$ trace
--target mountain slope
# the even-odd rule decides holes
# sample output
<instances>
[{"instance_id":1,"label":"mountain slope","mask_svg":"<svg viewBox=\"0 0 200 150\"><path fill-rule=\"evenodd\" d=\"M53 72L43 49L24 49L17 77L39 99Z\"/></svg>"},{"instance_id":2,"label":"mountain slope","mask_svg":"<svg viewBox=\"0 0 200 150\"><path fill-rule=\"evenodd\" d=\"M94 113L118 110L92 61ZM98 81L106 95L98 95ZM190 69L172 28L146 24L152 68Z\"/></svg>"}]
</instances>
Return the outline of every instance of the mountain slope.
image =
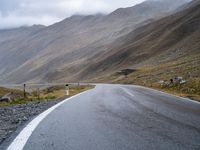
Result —
<instances>
[{"instance_id":1,"label":"mountain slope","mask_svg":"<svg viewBox=\"0 0 200 150\"><path fill-rule=\"evenodd\" d=\"M200 1L192 1L186 9L182 11L156 21L147 25L143 26L124 36L118 39L112 43L110 49L108 53L104 53L98 58L93 60L90 64L94 64L88 67L82 72L80 76L85 76L91 69L95 73L87 78L95 77L98 74L103 75L108 74L127 68L147 68L147 66L157 66L164 65L175 62L179 60L187 66L191 67L187 69L182 66L177 67L176 70L170 70L178 73L179 70L184 70L183 75L190 73L194 73L194 76L198 76L200 72L198 65L200 62L200 5ZM165 72L167 68L166 66Z\"/></svg>"},{"instance_id":2,"label":"mountain slope","mask_svg":"<svg viewBox=\"0 0 200 150\"><path fill-rule=\"evenodd\" d=\"M26 61L25 56L28 58L29 58L32 56L31 51L25 53L24 56L19 59L16 58L18 58L17 55L19 55L23 49L23 43L32 35L39 32L46 27L42 26L43 25L33 25L35 26L27 27L22 27L14 29L12 29L0 30L0 61L1 59L0 68L0 76L4 74L7 71L9 71L14 68L18 66L18 62L22 62Z\"/></svg>"},{"instance_id":3,"label":"mountain slope","mask_svg":"<svg viewBox=\"0 0 200 150\"><path fill-rule=\"evenodd\" d=\"M82 73L86 66L90 66L90 62L89 58L93 59L103 54L107 57L107 53L110 49L110 43L112 43L119 38L127 34L137 27L142 23L144 25L152 21L152 19L158 18L172 11L186 1L175 0L178 2L176 3L168 3L172 0L164 0L162 1L147 1L138 5L129 8L119 9L112 13L104 16L100 15L90 16L73 16L53 25L27 34L23 34L9 39L0 41L0 51L1 55L0 72L1 81L6 83L11 82L20 83L25 81L34 82L39 82L66 81L64 80L75 81L82 78L79 73Z\"/></svg>"}]
</instances>

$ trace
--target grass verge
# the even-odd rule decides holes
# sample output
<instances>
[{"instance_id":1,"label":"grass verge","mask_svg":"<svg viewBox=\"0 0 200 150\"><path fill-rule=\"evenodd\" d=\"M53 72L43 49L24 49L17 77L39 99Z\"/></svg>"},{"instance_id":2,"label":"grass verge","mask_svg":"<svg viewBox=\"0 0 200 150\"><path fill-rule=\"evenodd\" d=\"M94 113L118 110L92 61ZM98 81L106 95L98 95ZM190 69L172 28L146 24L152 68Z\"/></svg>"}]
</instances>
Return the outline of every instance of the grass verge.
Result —
<instances>
[{"instance_id":1,"label":"grass verge","mask_svg":"<svg viewBox=\"0 0 200 150\"><path fill-rule=\"evenodd\" d=\"M81 86L71 85L69 87L69 96L66 96L66 94L65 85L60 85L58 86L53 86L40 90L36 90L31 92L27 92L26 94L26 98L23 98L17 99L10 102L0 102L0 107L7 106L17 105L21 104L25 104L29 102L35 102L48 101L57 99L63 97L70 97L77 94L93 88L95 87L92 85L79 85ZM23 92L19 90L15 90L6 88L0 88L0 95L3 95L12 92L16 94L17 93L22 97L23 97Z\"/></svg>"},{"instance_id":2,"label":"grass verge","mask_svg":"<svg viewBox=\"0 0 200 150\"><path fill-rule=\"evenodd\" d=\"M133 72L127 75L128 74L120 74L117 72L113 74L101 77L94 80L93 82L106 82L124 84L131 84L140 85L152 88L166 92L172 94L183 97L185 97L189 98L193 100L200 101L200 66L199 68L200 60L200 55L196 55L198 56L193 56L189 57L189 56L172 61L158 65L154 65L144 66L140 68L135 68ZM168 81L172 78L177 77L175 76L179 76L183 77L183 79L187 81L185 84L179 85L175 85L168 87L164 87L159 84L159 81L164 80Z\"/></svg>"}]
</instances>

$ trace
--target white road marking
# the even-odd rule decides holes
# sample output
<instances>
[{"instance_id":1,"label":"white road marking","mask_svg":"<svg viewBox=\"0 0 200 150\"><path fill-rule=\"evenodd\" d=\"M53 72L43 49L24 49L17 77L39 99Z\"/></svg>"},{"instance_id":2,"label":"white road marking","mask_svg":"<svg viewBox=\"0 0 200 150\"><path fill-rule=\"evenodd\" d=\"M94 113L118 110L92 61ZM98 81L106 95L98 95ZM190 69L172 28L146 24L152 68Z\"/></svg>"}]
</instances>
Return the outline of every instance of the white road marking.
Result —
<instances>
[{"instance_id":1,"label":"white road marking","mask_svg":"<svg viewBox=\"0 0 200 150\"><path fill-rule=\"evenodd\" d=\"M71 97L59 103L45 111L29 123L19 134L10 145L7 149L8 150L23 150L23 149L29 138L32 134L33 132L42 120L49 114L58 107L64 103L84 93L86 92L84 92L82 93L81 93L77 95Z\"/></svg>"},{"instance_id":2,"label":"white road marking","mask_svg":"<svg viewBox=\"0 0 200 150\"><path fill-rule=\"evenodd\" d=\"M138 85L134 85L134 87L136 87L145 89L156 92L158 93L156 94L161 93L165 95L168 95L169 96L178 98L185 101L186 102L194 103L199 105L200 103L199 101L195 101L188 98L183 97L175 95L168 93L158 90L151 88Z\"/></svg>"},{"instance_id":3,"label":"white road marking","mask_svg":"<svg viewBox=\"0 0 200 150\"><path fill-rule=\"evenodd\" d=\"M127 90L128 89L122 88L126 93L133 97L134 97L136 96Z\"/></svg>"}]
</instances>

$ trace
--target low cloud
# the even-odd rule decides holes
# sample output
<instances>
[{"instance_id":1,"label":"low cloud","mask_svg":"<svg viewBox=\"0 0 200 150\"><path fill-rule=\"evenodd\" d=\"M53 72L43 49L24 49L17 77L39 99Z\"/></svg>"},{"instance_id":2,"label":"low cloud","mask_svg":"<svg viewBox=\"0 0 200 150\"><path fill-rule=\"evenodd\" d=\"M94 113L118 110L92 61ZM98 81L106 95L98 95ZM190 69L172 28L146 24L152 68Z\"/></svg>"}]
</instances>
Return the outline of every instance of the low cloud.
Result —
<instances>
[{"instance_id":1,"label":"low cloud","mask_svg":"<svg viewBox=\"0 0 200 150\"><path fill-rule=\"evenodd\" d=\"M114 0L116 1L110 0L42 0L38 1L34 0L1 0L0 3L0 28L9 28L21 26L26 25L41 24L45 25L49 25L59 21L74 14L81 14L88 15L86 14L105 13L109 13L120 7L127 7L132 6L145 0Z\"/></svg>"}]
</instances>

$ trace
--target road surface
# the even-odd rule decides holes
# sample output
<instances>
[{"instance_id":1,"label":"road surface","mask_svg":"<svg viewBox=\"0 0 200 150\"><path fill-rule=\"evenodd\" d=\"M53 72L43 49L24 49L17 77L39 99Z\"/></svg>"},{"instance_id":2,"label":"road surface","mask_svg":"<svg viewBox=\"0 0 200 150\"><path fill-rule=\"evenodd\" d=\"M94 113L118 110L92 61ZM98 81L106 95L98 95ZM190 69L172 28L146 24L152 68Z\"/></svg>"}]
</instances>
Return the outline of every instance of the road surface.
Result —
<instances>
[{"instance_id":1,"label":"road surface","mask_svg":"<svg viewBox=\"0 0 200 150\"><path fill-rule=\"evenodd\" d=\"M22 130L25 133L20 133L7 149L10 150L90 150L160 150L200 150L200 103L195 102L153 90L137 86L113 85L106 85L97 85L95 89L85 92L68 100L57 106L40 118L38 123L33 123Z\"/></svg>"}]
</instances>

